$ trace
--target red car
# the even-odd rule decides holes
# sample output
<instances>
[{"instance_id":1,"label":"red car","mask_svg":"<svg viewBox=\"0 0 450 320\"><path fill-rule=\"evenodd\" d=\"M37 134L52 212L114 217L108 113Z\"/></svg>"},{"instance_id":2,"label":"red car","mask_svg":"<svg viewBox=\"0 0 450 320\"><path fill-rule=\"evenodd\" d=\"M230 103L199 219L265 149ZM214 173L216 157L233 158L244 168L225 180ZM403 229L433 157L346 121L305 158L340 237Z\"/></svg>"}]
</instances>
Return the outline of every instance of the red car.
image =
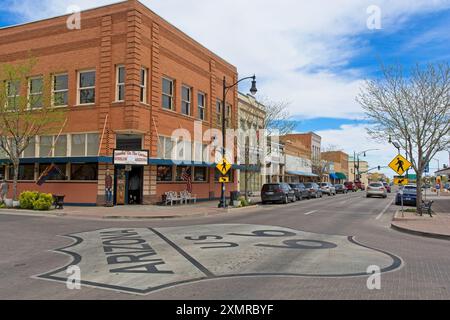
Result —
<instances>
[{"instance_id":1,"label":"red car","mask_svg":"<svg viewBox=\"0 0 450 320\"><path fill-rule=\"evenodd\" d=\"M357 190L357 189L356 185L352 182L345 182L344 185L349 192L356 192Z\"/></svg>"},{"instance_id":2,"label":"red car","mask_svg":"<svg viewBox=\"0 0 450 320\"><path fill-rule=\"evenodd\" d=\"M364 183L363 183L360 181L356 181L355 184L357 189L364 191L365 191L366 188L365 187Z\"/></svg>"}]
</instances>

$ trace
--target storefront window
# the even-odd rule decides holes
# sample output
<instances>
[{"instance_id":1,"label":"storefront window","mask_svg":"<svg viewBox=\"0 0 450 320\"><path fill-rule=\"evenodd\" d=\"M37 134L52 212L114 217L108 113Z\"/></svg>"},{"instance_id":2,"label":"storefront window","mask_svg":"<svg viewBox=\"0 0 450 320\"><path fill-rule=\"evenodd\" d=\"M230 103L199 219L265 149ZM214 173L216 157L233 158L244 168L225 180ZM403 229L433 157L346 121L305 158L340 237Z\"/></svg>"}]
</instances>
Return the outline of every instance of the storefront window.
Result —
<instances>
[{"instance_id":1,"label":"storefront window","mask_svg":"<svg viewBox=\"0 0 450 320\"><path fill-rule=\"evenodd\" d=\"M194 181L199 182L207 182L207 173L208 171L206 167L195 167L194 172Z\"/></svg>"},{"instance_id":2,"label":"storefront window","mask_svg":"<svg viewBox=\"0 0 450 320\"><path fill-rule=\"evenodd\" d=\"M59 181L63 180L67 180L66 171L66 164L55 164L55 165L60 171L61 172L49 177L48 180ZM39 167L39 176L41 176L44 171L51 165L49 164L40 164Z\"/></svg>"},{"instance_id":3,"label":"storefront window","mask_svg":"<svg viewBox=\"0 0 450 320\"><path fill-rule=\"evenodd\" d=\"M189 167L185 166L177 166L176 169L176 181L180 182L181 181L186 181L183 179L183 175L185 172Z\"/></svg>"},{"instance_id":4,"label":"storefront window","mask_svg":"<svg viewBox=\"0 0 450 320\"><path fill-rule=\"evenodd\" d=\"M88 163L80 164L72 163L71 166L71 174L70 179L76 181L94 181L98 180L98 164L96 163Z\"/></svg>"},{"instance_id":5,"label":"storefront window","mask_svg":"<svg viewBox=\"0 0 450 320\"><path fill-rule=\"evenodd\" d=\"M5 176L6 171L5 168L5 166L4 165L0 165L0 180L7 178Z\"/></svg>"},{"instance_id":6,"label":"storefront window","mask_svg":"<svg viewBox=\"0 0 450 320\"><path fill-rule=\"evenodd\" d=\"M158 166L157 169L157 181L163 181L168 182L173 181L172 166Z\"/></svg>"},{"instance_id":7,"label":"storefront window","mask_svg":"<svg viewBox=\"0 0 450 320\"><path fill-rule=\"evenodd\" d=\"M21 181L32 181L35 179L34 176L34 164L22 164L24 165L19 165L19 171L18 180ZM14 170L13 166L9 166L9 179L13 181L14 174Z\"/></svg>"}]
</instances>

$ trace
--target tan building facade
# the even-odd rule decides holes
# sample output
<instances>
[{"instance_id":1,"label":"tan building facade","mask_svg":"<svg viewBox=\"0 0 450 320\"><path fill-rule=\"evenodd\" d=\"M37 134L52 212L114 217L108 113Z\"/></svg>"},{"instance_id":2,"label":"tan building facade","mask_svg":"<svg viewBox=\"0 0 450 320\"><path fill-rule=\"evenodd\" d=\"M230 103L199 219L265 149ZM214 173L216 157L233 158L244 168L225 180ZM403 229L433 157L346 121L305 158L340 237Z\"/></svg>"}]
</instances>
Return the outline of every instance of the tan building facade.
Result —
<instances>
[{"instance_id":1,"label":"tan building facade","mask_svg":"<svg viewBox=\"0 0 450 320\"><path fill-rule=\"evenodd\" d=\"M333 163L334 167L335 175L332 180L339 180L340 183L350 180L349 173L349 155L342 151L330 151L328 152L322 152L321 155L322 159Z\"/></svg>"}]
</instances>

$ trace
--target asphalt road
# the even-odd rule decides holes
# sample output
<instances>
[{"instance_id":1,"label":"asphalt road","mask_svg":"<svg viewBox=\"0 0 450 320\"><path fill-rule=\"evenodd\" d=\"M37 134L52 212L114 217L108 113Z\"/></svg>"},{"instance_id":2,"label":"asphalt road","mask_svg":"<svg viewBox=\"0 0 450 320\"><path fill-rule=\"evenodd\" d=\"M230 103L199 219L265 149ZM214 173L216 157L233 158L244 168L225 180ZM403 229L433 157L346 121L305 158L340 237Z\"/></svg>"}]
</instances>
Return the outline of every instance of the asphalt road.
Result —
<instances>
[{"instance_id":1,"label":"asphalt road","mask_svg":"<svg viewBox=\"0 0 450 320\"><path fill-rule=\"evenodd\" d=\"M107 221L9 215L0 215L0 299L199 299L203 300L222 299L240 300L253 299L450 299L450 247L448 241L408 235L390 229L390 223L396 207L392 205L393 194L387 199L365 198L363 192L300 202L287 205L266 205L255 210L194 219L123 221ZM67 266L78 265L81 276L81 290L67 289L66 279L74 274L67 273ZM371 265L381 269L380 289L368 290L367 283L369 278L368 269Z\"/></svg>"}]
</instances>

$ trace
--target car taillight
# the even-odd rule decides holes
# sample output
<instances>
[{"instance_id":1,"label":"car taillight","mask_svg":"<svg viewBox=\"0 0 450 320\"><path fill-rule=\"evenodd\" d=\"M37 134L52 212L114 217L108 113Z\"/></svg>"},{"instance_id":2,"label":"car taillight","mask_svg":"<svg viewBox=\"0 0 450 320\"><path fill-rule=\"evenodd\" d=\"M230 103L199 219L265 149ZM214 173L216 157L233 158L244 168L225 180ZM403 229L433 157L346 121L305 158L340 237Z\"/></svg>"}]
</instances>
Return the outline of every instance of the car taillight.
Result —
<instances>
[{"instance_id":1,"label":"car taillight","mask_svg":"<svg viewBox=\"0 0 450 320\"><path fill-rule=\"evenodd\" d=\"M278 188L274 191L277 192L282 192L282 189L280 188Z\"/></svg>"}]
</instances>

